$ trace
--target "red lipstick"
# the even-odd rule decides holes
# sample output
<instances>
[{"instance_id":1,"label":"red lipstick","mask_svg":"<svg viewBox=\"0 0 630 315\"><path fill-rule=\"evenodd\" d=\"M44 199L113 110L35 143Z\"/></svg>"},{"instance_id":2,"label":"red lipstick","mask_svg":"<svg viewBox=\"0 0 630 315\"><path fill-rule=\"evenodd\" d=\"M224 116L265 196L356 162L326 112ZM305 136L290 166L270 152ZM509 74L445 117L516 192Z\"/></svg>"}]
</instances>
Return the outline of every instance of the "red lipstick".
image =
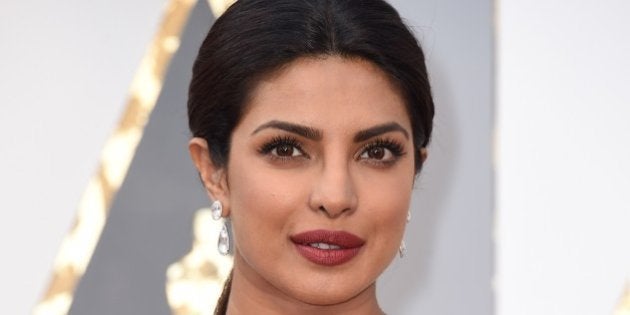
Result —
<instances>
[{"instance_id":1,"label":"red lipstick","mask_svg":"<svg viewBox=\"0 0 630 315\"><path fill-rule=\"evenodd\" d=\"M298 252L308 260L316 264L326 266L335 266L347 262L356 256L366 241L355 235L344 231L314 230L292 235L290 238L295 245Z\"/></svg>"}]
</instances>

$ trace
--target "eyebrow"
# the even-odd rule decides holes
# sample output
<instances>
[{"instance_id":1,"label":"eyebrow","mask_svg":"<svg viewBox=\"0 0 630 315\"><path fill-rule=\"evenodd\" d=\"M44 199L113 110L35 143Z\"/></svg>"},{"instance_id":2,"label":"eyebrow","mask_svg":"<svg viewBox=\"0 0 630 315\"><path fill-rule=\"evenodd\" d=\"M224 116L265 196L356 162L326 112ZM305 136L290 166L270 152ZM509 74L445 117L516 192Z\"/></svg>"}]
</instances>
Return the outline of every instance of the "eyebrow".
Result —
<instances>
[{"instance_id":1,"label":"eyebrow","mask_svg":"<svg viewBox=\"0 0 630 315\"><path fill-rule=\"evenodd\" d=\"M273 120L260 126L253 131L252 134L253 135L265 129L278 129L293 133L312 140L321 140L323 136L323 132L321 130L306 126L283 121ZM400 132L409 140L409 134L406 129L396 122L390 122L368 128L360 131L354 136L353 140L355 143L362 142L374 137L390 132Z\"/></svg>"},{"instance_id":2,"label":"eyebrow","mask_svg":"<svg viewBox=\"0 0 630 315\"><path fill-rule=\"evenodd\" d=\"M270 128L274 129L278 129L297 134L308 139L315 140L322 140L322 131L314 128L296 124L277 120L272 120L258 127L252 134L253 135L261 131L262 130Z\"/></svg>"},{"instance_id":3,"label":"eyebrow","mask_svg":"<svg viewBox=\"0 0 630 315\"><path fill-rule=\"evenodd\" d=\"M399 132L403 134L407 140L409 139L409 135L406 129L405 129L399 124L394 122L390 122L372 127L358 132L354 138L354 142L360 142L365 141L371 138L390 132Z\"/></svg>"}]
</instances>

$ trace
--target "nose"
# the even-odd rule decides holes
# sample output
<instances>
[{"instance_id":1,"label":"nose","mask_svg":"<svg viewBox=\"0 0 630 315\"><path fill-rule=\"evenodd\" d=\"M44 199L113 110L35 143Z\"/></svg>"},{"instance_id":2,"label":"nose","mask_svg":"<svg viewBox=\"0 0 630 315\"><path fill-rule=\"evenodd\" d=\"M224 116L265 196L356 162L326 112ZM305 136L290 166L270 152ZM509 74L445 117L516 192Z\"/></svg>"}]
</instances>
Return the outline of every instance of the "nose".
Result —
<instances>
[{"instance_id":1,"label":"nose","mask_svg":"<svg viewBox=\"0 0 630 315\"><path fill-rule=\"evenodd\" d=\"M358 200L354 185L347 161L332 163L322 166L321 170L313 183L313 188L309 201L311 209L325 213L329 218L335 218L345 213L348 214L354 211L357 205Z\"/></svg>"}]
</instances>

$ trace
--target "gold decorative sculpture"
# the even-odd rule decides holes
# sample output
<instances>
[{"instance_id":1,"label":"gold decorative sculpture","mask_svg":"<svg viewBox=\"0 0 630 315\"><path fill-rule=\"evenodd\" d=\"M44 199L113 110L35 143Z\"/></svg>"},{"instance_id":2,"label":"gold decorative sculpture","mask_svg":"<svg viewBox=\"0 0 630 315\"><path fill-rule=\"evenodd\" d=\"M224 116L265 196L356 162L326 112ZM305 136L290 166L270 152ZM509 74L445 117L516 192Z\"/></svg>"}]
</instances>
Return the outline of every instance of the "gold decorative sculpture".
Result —
<instances>
[{"instance_id":1,"label":"gold decorative sculpture","mask_svg":"<svg viewBox=\"0 0 630 315\"><path fill-rule=\"evenodd\" d=\"M103 149L99 168L90 181L78 206L78 212L74 226L63 241L54 263L52 279L43 298L33 311L33 315L60 315L67 314L72 303L75 290L88 265L101 234L112 202L126 175L151 113L162 89L167 68L174 54L179 48L181 33L196 0L169 0L166 7L166 12L153 40L149 46L131 85L130 93L124 113L117 127ZM195 241L191 253L169 268L167 290L169 301L175 314L206 314L196 299L203 295L209 311L213 309L216 296L205 299L206 294L217 294L216 288L221 287L231 268L231 259L224 257L215 257L212 253L217 252L207 249L209 242L203 235L210 235L204 230L220 231L214 224L207 224L205 210L200 210L195 219ZM215 17L221 15L235 0L208 0Z\"/></svg>"},{"instance_id":2,"label":"gold decorative sculpture","mask_svg":"<svg viewBox=\"0 0 630 315\"><path fill-rule=\"evenodd\" d=\"M177 315L212 315L216 305L216 301L222 290L224 282L227 278L232 267L232 257L220 255L217 250L217 238L222 225L222 221L213 221L210 209L206 208L197 211L194 218L194 238L191 251L180 260L168 267L166 290L169 304L173 313Z\"/></svg>"},{"instance_id":3,"label":"gold decorative sculpture","mask_svg":"<svg viewBox=\"0 0 630 315\"><path fill-rule=\"evenodd\" d=\"M76 286L83 275L91 258L104 226L113 199L120 187L127 173L129 166L144 132L144 128L161 92L167 69L172 57L179 47L180 35L196 0L169 0L164 17L153 40L150 44L130 87L129 96L124 113L116 129L110 137L102 151L100 165L96 173L91 179L78 206L78 212L74 226L64 239L54 262L52 278L48 288L39 304L35 306L33 313L37 315L58 315L67 314L72 302Z\"/></svg>"},{"instance_id":4,"label":"gold decorative sculpture","mask_svg":"<svg viewBox=\"0 0 630 315\"><path fill-rule=\"evenodd\" d=\"M233 4L236 0L208 0L209 5L212 10L215 17L218 17L222 15L229 6Z\"/></svg>"},{"instance_id":5,"label":"gold decorative sculpture","mask_svg":"<svg viewBox=\"0 0 630 315\"><path fill-rule=\"evenodd\" d=\"M630 285L629 283L626 287L619 304L615 310L613 314L614 315L630 315Z\"/></svg>"}]
</instances>

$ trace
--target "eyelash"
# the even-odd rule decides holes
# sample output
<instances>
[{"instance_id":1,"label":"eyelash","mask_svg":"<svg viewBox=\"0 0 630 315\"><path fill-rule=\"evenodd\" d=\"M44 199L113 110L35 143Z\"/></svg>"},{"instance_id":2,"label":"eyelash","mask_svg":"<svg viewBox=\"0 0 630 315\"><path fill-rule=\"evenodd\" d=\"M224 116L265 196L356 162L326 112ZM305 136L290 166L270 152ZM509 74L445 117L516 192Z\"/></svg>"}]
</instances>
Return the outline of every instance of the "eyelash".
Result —
<instances>
[{"instance_id":1,"label":"eyelash","mask_svg":"<svg viewBox=\"0 0 630 315\"><path fill-rule=\"evenodd\" d=\"M402 145L398 142L390 139L377 139L362 147L357 160L364 160L365 163L371 164L375 167L380 167L385 168L394 165L399 160L401 156L406 155ZM376 148L383 148L389 151L391 155L390 159L385 159L381 160L368 158L363 158L363 155L367 153L371 150Z\"/></svg>"},{"instance_id":2,"label":"eyelash","mask_svg":"<svg viewBox=\"0 0 630 315\"><path fill-rule=\"evenodd\" d=\"M279 136L272 139L272 140L264 144L260 147L259 152L264 155L268 155L275 159L287 160L293 157L289 157L279 156L271 154L271 152L279 147L284 145L293 147L306 157L308 156L303 149L301 144L296 138L288 136Z\"/></svg>"},{"instance_id":3,"label":"eyelash","mask_svg":"<svg viewBox=\"0 0 630 315\"><path fill-rule=\"evenodd\" d=\"M258 150L260 154L266 155L274 159L285 161L293 159L295 157L288 157L271 154L273 150L281 146L290 146L299 151L303 155L302 158L309 158L308 154L304 150L297 138L289 136L278 136L263 144ZM382 138L378 138L363 146L360 152L359 157L370 150L376 148L382 147L390 151L393 156L393 160L386 161L372 160L369 162L381 165L389 165L395 163L400 157L405 155L404 147L399 142L392 139Z\"/></svg>"},{"instance_id":4,"label":"eyelash","mask_svg":"<svg viewBox=\"0 0 630 315\"><path fill-rule=\"evenodd\" d=\"M366 152L372 149L381 147L386 149L390 151L394 157L392 161L375 161L378 163L388 163L395 162L400 156L406 155L403 146L398 142L394 140L390 139L377 139L372 142L364 146L361 151L361 155Z\"/></svg>"}]
</instances>

